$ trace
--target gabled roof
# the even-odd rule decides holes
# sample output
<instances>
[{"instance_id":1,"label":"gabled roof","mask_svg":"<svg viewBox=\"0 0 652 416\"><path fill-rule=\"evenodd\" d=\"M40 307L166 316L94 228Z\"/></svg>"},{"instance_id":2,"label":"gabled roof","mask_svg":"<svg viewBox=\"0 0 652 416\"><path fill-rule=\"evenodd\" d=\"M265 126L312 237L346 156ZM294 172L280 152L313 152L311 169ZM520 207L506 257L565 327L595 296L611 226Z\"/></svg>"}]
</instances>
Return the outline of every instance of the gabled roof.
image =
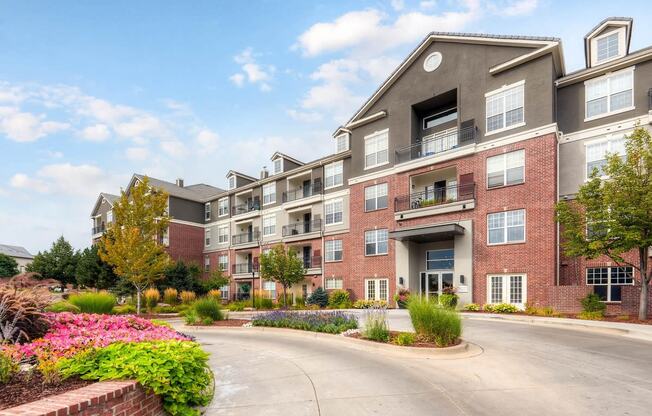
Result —
<instances>
[{"instance_id":1,"label":"gabled roof","mask_svg":"<svg viewBox=\"0 0 652 416\"><path fill-rule=\"evenodd\" d=\"M590 46L590 40L598 33L606 27L610 25L615 26L622 26L626 28L626 48L625 55L629 54L629 47L631 39L633 19L628 17L609 17L604 19L590 30L584 37L584 47L586 67L590 67L590 58L589 54Z\"/></svg>"},{"instance_id":2,"label":"gabled roof","mask_svg":"<svg viewBox=\"0 0 652 416\"><path fill-rule=\"evenodd\" d=\"M272 156L270 160L274 161L278 158L282 158L293 162L299 165L304 165L305 163L300 161L285 154L281 152L277 151Z\"/></svg>"},{"instance_id":3,"label":"gabled roof","mask_svg":"<svg viewBox=\"0 0 652 416\"><path fill-rule=\"evenodd\" d=\"M109 205L113 206L116 201L120 199L120 196L107 193L101 192L98 197L91 213L91 217L92 216L96 213L100 206L103 200L106 200Z\"/></svg>"},{"instance_id":4,"label":"gabled roof","mask_svg":"<svg viewBox=\"0 0 652 416\"><path fill-rule=\"evenodd\" d=\"M233 175L236 176L238 176L249 180L256 181L257 179L248 175L238 172L234 170L229 170L226 176L227 178Z\"/></svg>"},{"instance_id":5,"label":"gabled roof","mask_svg":"<svg viewBox=\"0 0 652 416\"><path fill-rule=\"evenodd\" d=\"M27 251L24 247L18 246L0 244L0 253L4 254L8 256L16 258L32 259L35 257Z\"/></svg>"},{"instance_id":6,"label":"gabled roof","mask_svg":"<svg viewBox=\"0 0 652 416\"><path fill-rule=\"evenodd\" d=\"M172 196L197 202L203 202L225 192L223 189L204 184L199 184L182 187L178 186L174 183L150 177L149 178L150 185L155 188L160 189ZM143 180L146 175L134 174L127 189L129 189L134 185L136 180Z\"/></svg>"},{"instance_id":7,"label":"gabled roof","mask_svg":"<svg viewBox=\"0 0 652 416\"><path fill-rule=\"evenodd\" d=\"M555 64L558 75L563 75L565 71L564 61L560 50L561 46L561 39L554 37L526 36L515 36L472 33L446 32L431 32L424 39L393 72L389 76L372 95L355 113L346 124L336 130L336 134L353 123L373 105L420 55L431 43L437 40L449 42L482 44L525 47L536 49L530 54L526 54L510 61L496 66L497 70L505 70L497 68L512 63L510 67L521 64L541 56L537 51L542 50L546 53L552 53L555 58Z\"/></svg>"}]
</instances>

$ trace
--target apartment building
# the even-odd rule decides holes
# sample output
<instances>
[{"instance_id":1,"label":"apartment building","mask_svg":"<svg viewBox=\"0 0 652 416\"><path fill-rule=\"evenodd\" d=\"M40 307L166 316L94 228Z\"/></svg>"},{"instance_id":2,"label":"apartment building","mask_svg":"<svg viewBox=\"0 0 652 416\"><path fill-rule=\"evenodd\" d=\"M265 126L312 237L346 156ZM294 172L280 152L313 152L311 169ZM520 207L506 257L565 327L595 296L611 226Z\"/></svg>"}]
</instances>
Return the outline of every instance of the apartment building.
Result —
<instances>
[{"instance_id":1,"label":"apartment building","mask_svg":"<svg viewBox=\"0 0 652 416\"><path fill-rule=\"evenodd\" d=\"M651 126L652 47L630 52L629 47L633 24L632 19L613 17L598 24L585 37L586 68L567 74L560 39L549 37L511 36L433 32L426 37L358 110L333 135L335 152L327 157L305 163L277 151L270 159L272 169L254 177L232 170L227 173L227 190L202 185L195 199L178 195L189 188L161 181L151 183L170 192L172 224L192 227L194 236L201 232L201 247L178 251L171 224L169 249L184 258L200 261L207 272L219 267L233 278L225 297L237 297L247 285L276 294L276 284L258 279L259 254L278 243L295 247L304 261L306 280L292 291L304 297L318 287L347 289L354 298L390 300L400 287L425 295L441 294L448 287L456 288L462 303L511 303L523 308L526 302L573 312L579 307L578 299L592 290L601 295L612 312L635 312L639 286L633 269L616 266L605 259L585 260L564 257L553 209L559 199L572 199L593 168L603 166L606 152L622 151L623 137L636 126ZM93 213L99 224L106 220L102 206L110 206L111 195L101 194ZM180 215L201 210L201 218ZM176 199L186 201L183 210Z\"/></svg>"}]
</instances>

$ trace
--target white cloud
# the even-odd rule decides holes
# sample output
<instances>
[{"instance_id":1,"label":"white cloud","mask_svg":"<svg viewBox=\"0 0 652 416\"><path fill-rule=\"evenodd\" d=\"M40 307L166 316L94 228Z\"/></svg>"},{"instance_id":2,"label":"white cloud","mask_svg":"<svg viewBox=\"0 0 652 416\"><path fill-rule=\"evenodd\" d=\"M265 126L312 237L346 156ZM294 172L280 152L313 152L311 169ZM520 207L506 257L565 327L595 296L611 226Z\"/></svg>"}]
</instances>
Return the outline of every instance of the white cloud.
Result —
<instances>
[{"instance_id":1,"label":"white cloud","mask_svg":"<svg viewBox=\"0 0 652 416\"><path fill-rule=\"evenodd\" d=\"M150 155L149 149L145 147L130 147L125 150L125 155L129 160L134 161L142 161L147 159Z\"/></svg>"},{"instance_id":2,"label":"white cloud","mask_svg":"<svg viewBox=\"0 0 652 416\"><path fill-rule=\"evenodd\" d=\"M498 5L494 5L494 9L496 14L512 17L515 16L530 15L538 6L538 0L517 0L513 1L509 1L504 4Z\"/></svg>"},{"instance_id":3,"label":"white cloud","mask_svg":"<svg viewBox=\"0 0 652 416\"><path fill-rule=\"evenodd\" d=\"M107 125L98 123L94 125L86 127L80 132L80 135L83 139L91 141L98 142L104 141L110 137L110 133L109 129Z\"/></svg>"},{"instance_id":4,"label":"white cloud","mask_svg":"<svg viewBox=\"0 0 652 416\"><path fill-rule=\"evenodd\" d=\"M46 165L39 169L33 177L23 173L18 173L13 176L10 181L10 185L14 188L30 192L35 191L39 193L71 195L74 196L84 196L97 195L98 193L107 189L113 189L116 185L116 181L96 166L87 164L75 165L68 163Z\"/></svg>"},{"instance_id":5,"label":"white cloud","mask_svg":"<svg viewBox=\"0 0 652 416\"><path fill-rule=\"evenodd\" d=\"M299 111L294 109L290 109L285 112L293 119L301 122L312 123L317 122L322 120L323 118L321 114L317 112L303 111Z\"/></svg>"},{"instance_id":6,"label":"white cloud","mask_svg":"<svg viewBox=\"0 0 652 416\"><path fill-rule=\"evenodd\" d=\"M187 155L187 150L184 144L177 140L169 140L161 142L160 146L164 153L171 157L178 158L182 157Z\"/></svg>"},{"instance_id":7,"label":"white cloud","mask_svg":"<svg viewBox=\"0 0 652 416\"><path fill-rule=\"evenodd\" d=\"M30 142L35 141L46 136L69 128L70 124L54 121L46 121L44 115L35 115L29 112L24 112L14 107L0 107L0 133L4 134L10 139L19 142Z\"/></svg>"},{"instance_id":8,"label":"white cloud","mask_svg":"<svg viewBox=\"0 0 652 416\"><path fill-rule=\"evenodd\" d=\"M209 154L214 152L218 148L219 142L219 136L215 133L208 129L203 129L198 133L196 138L196 142L199 147L201 154Z\"/></svg>"},{"instance_id":9,"label":"white cloud","mask_svg":"<svg viewBox=\"0 0 652 416\"><path fill-rule=\"evenodd\" d=\"M275 71L275 67L271 65L264 65L257 62L252 48L247 48L234 57L234 61L240 65L240 72L234 74L229 77L229 80L238 87L244 86L246 80L249 84L258 85L261 91L266 92L271 90L270 82L271 82Z\"/></svg>"},{"instance_id":10,"label":"white cloud","mask_svg":"<svg viewBox=\"0 0 652 416\"><path fill-rule=\"evenodd\" d=\"M31 178L25 174L21 173L16 173L10 180L10 184L13 188L29 190L33 190L42 193L48 192L48 187L44 181L37 179Z\"/></svg>"},{"instance_id":11,"label":"white cloud","mask_svg":"<svg viewBox=\"0 0 652 416\"><path fill-rule=\"evenodd\" d=\"M435 0L424 0L419 3L419 7L422 9L430 10L436 7L437 3Z\"/></svg>"},{"instance_id":12,"label":"white cloud","mask_svg":"<svg viewBox=\"0 0 652 416\"><path fill-rule=\"evenodd\" d=\"M400 11L404 9L405 5L404 0L391 0L390 3L393 9L397 11Z\"/></svg>"}]
</instances>

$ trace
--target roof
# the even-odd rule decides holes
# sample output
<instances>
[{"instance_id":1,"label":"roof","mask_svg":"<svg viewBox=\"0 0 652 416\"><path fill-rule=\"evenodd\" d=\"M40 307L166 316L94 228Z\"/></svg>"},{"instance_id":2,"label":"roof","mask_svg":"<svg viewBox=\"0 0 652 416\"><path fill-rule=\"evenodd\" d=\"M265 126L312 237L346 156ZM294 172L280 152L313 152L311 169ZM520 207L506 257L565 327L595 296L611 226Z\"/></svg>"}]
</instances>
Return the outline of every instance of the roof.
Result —
<instances>
[{"instance_id":1,"label":"roof","mask_svg":"<svg viewBox=\"0 0 652 416\"><path fill-rule=\"evenodd\" d=\"M35 257L27 251L24 247L0 244L0 253L7 255L11 257L19 258L32 259Z\"/></svg>"},{"instance_id":2,"label":"roof","mask_svg":"<svg viewBox=\"0 0 652 416\"><path fill-rule=\"evenodd\" d=\"M109 204L113 206L116 201L120 199L120 196L106 193L102 192L104 193L99 194L102 196L106 199Z\"/></svg>"},{"instance_id":3,"label":"roof","mask_svg":"<svg viewBox=\"0 0 652 416\"><path fill-rule=\"evenodd\" d=\"M239 172L234 170L229 170L226 176L227 178L233 175L236 176L244 178L249 180L256 181L257 181L257 179L253 177Z\"/></svg>"},{"instance_id":4,"label":"roof","mask_svg":"<svg viewBox=\"0 0 652 416\"><path fill-rule=\"evenodd\" d=\"M225 192L223 189L204 184L198 184L181 187L173 183L148 176L150 185L155 188L163 190L171 196L198 202L203 202L217 195ZM135 173L129 186L129 188L133 185L134 179L143 180L145 175Z\"/></svg>"},{"instance_id":5,"label":"roof","mask_svg":"<svg viewBox=\"0 0 652 416\"><path fill-rule=\"evenodd\" d=\"M402 74L417 58L424 49L434 40L442 40L452 42L483 43L500 45L505 44L513 46L530 47L540 50L547 49L556 48L558 73L562 76L565 71L564 67L563 56L560 52L561 44L560 38L554 37L507 35L497 35L477 33L447 32L441 32L433 31L426 36L423 40L389 76L370 97L354 114L347 122L344 126L340 126L335 133L341 132L341 128L346 128L360 116L364 114L380 97ZM534 59L540 55L530 53L528 59ZM526 62L526 60L516 58L514 61Z\"/></svg>"},{"instance_id":6,"label":"roof","mask_svg":"<svg viewBox=\"0 0 652 416\"><path fill-rule=\"evenodd\" d=\"M291 161L299 165L304 165L304 162L302 162L281 152L277 151L272 155L272 156L270 160L274 160L280 157L281 158Z\"/></svg>"},{"instance_id":7,"label":"roof","mask_svg":"<svg viewBox=\"0 0 652 416\"><path fill-rule=\"evenodd\" d=\"M612 16L604 19L590 30L584 37L584 48L586 68L590 67L589 44L591 38L599 31L610 24L620 25L626 27L626 50L625 57L629 52L629 48L631 37L633 23L633 19L629 17L620 17Z\"/></svg>"}]
</instances>

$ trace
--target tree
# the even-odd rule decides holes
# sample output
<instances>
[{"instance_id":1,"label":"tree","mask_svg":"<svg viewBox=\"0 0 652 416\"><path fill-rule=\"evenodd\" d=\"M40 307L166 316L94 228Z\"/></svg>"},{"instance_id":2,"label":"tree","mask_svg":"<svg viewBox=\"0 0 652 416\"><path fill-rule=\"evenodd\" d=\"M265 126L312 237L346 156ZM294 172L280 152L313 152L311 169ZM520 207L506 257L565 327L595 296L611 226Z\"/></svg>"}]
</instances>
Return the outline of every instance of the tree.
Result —
<instances>
[{"instance_id":1,"label":"tree","mask_svg":"<svg viewBox=\"0 0 652 416\"><path fill-rule=\"evenodd\" d=\"M70 243L66 241L62 235L52 245L50 251L39 252L34 258L32 262L27 266L26 270L30 272L35 272L39 275L41 279L53 279L57 280L64 286L68 284L76 284L75 274L80 252L75 252Z\"/></svg>"},{"instance_id":2,"label":"tree","mask_svg":"<svg viewBox=\"0 0 652 416\"><path fill-rule=\"evenodd\" d=\"M0 277L11 277L17 275L19 272L18 265L14 258L0 252Z\"/></svg>"},{"instance_id":3,"label":"tree","mask_svg":"<svg viewBox=\"0 0 652 416\"><path fill-rule=\"evenodd\" d=\"M287 288L304 280L304 274L303 261L299 258L294 248L287 249L281 244L275 246L267 253L262 254L260 260L260 274L263 279L275 281L283 286L284 300L284 307L287 308Z\"/></svg>"},{"instance_id":4,"label":"tree","mask_svg":"<svg viewBox=\"0 0 652 416\"><path fill-rule=\"evenodd\" d=\"M98 289L111 289L116 287L120 282L120 278L113 273L113 268L102 260L99 255L97 245L94 245L81 251L76 270L76 280L78 285Z\"/></svg>"},{"instance_id":5,"label":"tree","mask_svg":"<svg viewBox=\"0 0 652 416\"><path fill-rule=\"evenodd\" d=\"M122 191L120 199L113 205L113 221L99 243L99 254L101 259L112 266L115 274L130 282L135 288L137 295L137 313L140 314L142 291L162 278L166 269L170 263L170 259L163 246L158 243L159 237L163 236L167 230L169 222L167 211L168 194L150 187L149 180L146 176L142 181L136 183L129 193Z\"/></svg>"},{"instance_id":6,"label":"tree","mask_svg":"<svg viewBox=\"0 0 652 416\"><path fill-rule=\"evenodd\" d=\"M322 287L318 287L308 298L306 301L306 304L311 305L316 305L322 308L326 307L329 302L329 295Z\"/></svg>"},{"instance_id":7,"label":"tree","mask_svg":"<svg viewBox=\"0 0 652 416\"><path fill-rule=\"evenodd\" d=\"M563 246L567 255L575 257L582 256L591 259L603 255L608 257L619 265L627 265L638 271L641 277L641 289L639 305L639 319L645 319L647 315L650 274L648 260L648 250L652 245L652 138L646 129L638 127L625 141L626 155L608 154L606 164L603 168L604 174L608 179L602 180L595 168L589 181L581 186L574 202L559 202L556 208L557 218L563 228L562 236L564 240ZM638 261L630 261L623 255L633 250L638 254Z\"/></svg>"},{"instance_id":8,"label":"tree","mask_svg":"<svg viewBox=\"0 0 652 416\"><path fill-rule=\"evenodd\" d=\"M203 292L205 293L211 290L221 290L222 287L230 284L230 278L224 274L221 269L216 269L218 270L213 271L209 279L199 282Z\"/></svg>"},{"instance_id":9,"label":"tree","mask_svg":"<svg viewBox=\"0 0 652 416\"><path fill-rule=\"evenodd\" d=\"M198 267L194 264L187 264L180 259L167 267L164 273L164 278L158 282L159 289L163 290L170 287L178 290L176 291L197 291L199 286L198 277L201 273Z\"/></svg>"}]
</instances>

